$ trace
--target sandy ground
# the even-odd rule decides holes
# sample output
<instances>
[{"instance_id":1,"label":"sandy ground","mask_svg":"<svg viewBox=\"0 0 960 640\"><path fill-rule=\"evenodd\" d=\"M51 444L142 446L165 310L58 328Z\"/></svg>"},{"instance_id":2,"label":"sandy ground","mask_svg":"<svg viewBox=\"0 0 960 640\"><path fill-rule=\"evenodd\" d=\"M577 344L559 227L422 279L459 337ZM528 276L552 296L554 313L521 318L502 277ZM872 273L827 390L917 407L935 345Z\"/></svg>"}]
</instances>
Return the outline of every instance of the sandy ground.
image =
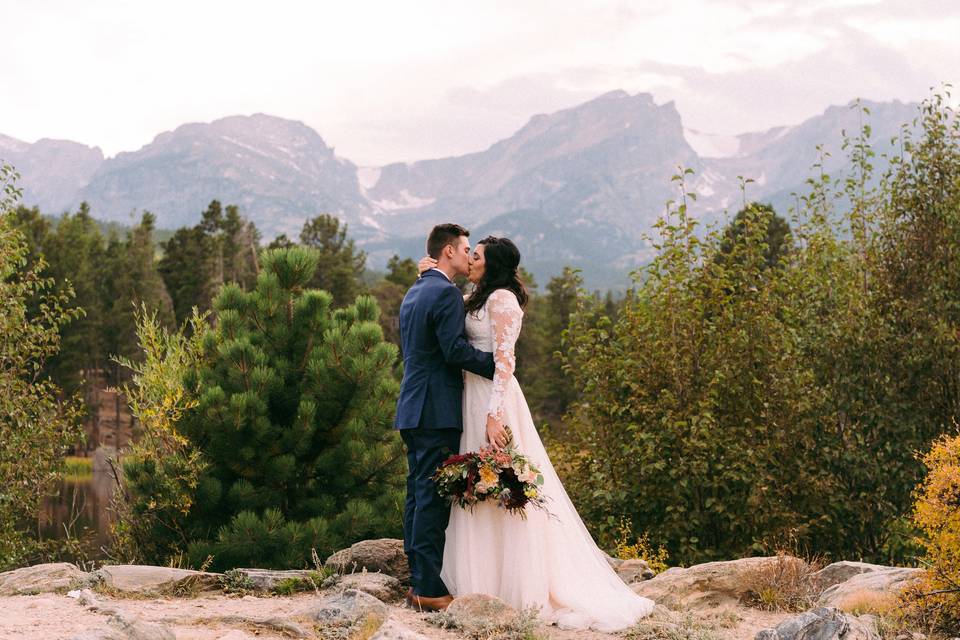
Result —
<instances>
[{"instance_id":1,"label":"sandy ground","mask_svg":"<svg viewBox=\"0 0 960 640\"><path fill-rule=\"evenodd\" d=\"M163 623L175 633L177 640L216 640L229 634L230 640L245 638L284 638L283 633L273 629L220 618L235 616L254 619L278 618L298 621L308 633L313 628L298 615L309 607L318 597L314 594L302 594L286 597L229 596L213 594L187 599L125 599L97 595L98 603L104 607L112 607L148 622ZM44 594L32 596L0 597L0 639L37 640L68 639L82 631L108 628L108 616L88 609L67 595ZM735 627L717 629L717 635L727 640L749 640L761 629L775 625L790 615L737 608L733 620L739 619ZM457 632L439 629L427 622L428 614L393 605L391 614L397 621L432 638L451 640L462 638ZM610 640L610 635L587 631L565 631L549 625L539 629L542 636L550 640Z\"/></svg>"}]
</instances>

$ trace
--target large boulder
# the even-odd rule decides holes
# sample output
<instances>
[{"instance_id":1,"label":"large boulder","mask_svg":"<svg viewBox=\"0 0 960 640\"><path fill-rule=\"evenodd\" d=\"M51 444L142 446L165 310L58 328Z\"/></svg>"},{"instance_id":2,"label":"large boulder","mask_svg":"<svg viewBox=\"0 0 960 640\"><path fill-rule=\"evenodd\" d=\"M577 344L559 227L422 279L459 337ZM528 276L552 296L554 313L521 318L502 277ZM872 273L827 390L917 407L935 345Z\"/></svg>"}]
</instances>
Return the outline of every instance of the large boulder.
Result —
<instances>
[{"instance_id":1,"label":"large boulder","mask_svg":"<svg viewBox=\"0 0 960 640\"><path fill-rule=\"evenodd\" d=\"M817 604L822 607L830 607L849 608L858 600L883 598L897 595L900 591L918 579L923 573L923 569L909 568L887 567L878 566L879 568L859 573L824 590L821 594Z\"/></svg>"},{"instance_id":2,"label":"large boulder","mask_svg":"<svg viewBox=\"0 0 960 640\"><path fill-rule=\"evenodd\" d=\"M186 595L203 591L220 589L221 574L173 568L141 565L107 565L95 572L104 586L110 589L125 593L144 595Z\"/></svg>"},{"instance_id":3,"label":"large boulder","mask_svg":"<svg viewBox=\"0 0 960 640\"><path fill-rule=\"evenodd\" d=\"M819 607L783 621L774 628L762 630L756 634L755 640L880 640L873 624L867 624L834 608Z\"/></svg>"},{"instance_id":4,"label":"large boulder","mask_svg":"<svg viewBox=\"0 0 960 640\"><path fill-rule=\"evenodd\" d=\"M855 561L839 561L828 565L819 571L813 574L812 578L821 590L825 590L835 585L846 581L856 575L886 570L892 568L887 566Z\"/></svg>"},{"instance_id":5,"label":"large boulder","mask_svg":"<svg viewBox=\"0 0 960 640\"><path fill-rule=\"evenodd\" d=\"M729 561L721 561L695 565L688 568L673 567L657 575L651 579L632 584L631 588L638 594L673 609L710 609L721 606L738 605L749 595L750 576L767 565L778 561L777 557L755 557Z\"/></svg>"},{"instance_id":6,"label":"large boulder","mask_svg":"<svg viewBox=\"0 0 960 640\"><path fill-rule=\"evenodd\" d=\"M242 582L249 590L265 592L271 591L282 585L291 581L305 582L309 585L310 579L317 583L316 587L321 587L317 571L303 570L276 570L253 568L241 568L226 572L225 577L228 585L232 582Z\"/></svg>"},{"instance_id":7,"label":"large boulder","mask_svg":"<svg viewBox=\"0 0 960 640\"><path fill-rule=\"evenodd\" d=\"M371 595L384 602L389 602L398 599L404 595L405 591L399 580L389 575L381 573L363 572L348 574L338 577L335 584L339 589L355 589Z\"/></svg>"},{"instance_id":8,"label":"large boulder","mask_svg":"<svg viewBox=\"0 0 960 640\"><path fill-rule=\"evenodd\" d=\"M353 589L346 590L326 595L318 602L302 613L301 617L308 618L322 624L348 626L367 620L379 620L380 624L389 617L389 607L377 598L364 592Z\"/></svg>"},{"instance_id":9,"label":"large boulder","mask_svg":"<svg viewBox=\"0 0 960 640\"><path fill-rule=\"evenodd\" d=\"M25 567L0 574L0 596L23 595L31 595L40 593L55 592L60 593L88 586L94 582L94 577L90 574L82 571L74 565L69 563L49 563Z\"/></svg>"},{"instance_id":10,"label":"large boulder","mask_svg":"<svg viewBox=\"0 0 960 640\"><path fill-rule=\"evenodd\" d=\"M410 573L406 555L403 549L403 540L384 538L363 541L356 543L350 547L339 551L333 554L327 559L325 566L330 567L342 574L358 572L364 570L371 572L380 572L394 577L404 584L409 584Z\"/></svg>"}]
</instances>

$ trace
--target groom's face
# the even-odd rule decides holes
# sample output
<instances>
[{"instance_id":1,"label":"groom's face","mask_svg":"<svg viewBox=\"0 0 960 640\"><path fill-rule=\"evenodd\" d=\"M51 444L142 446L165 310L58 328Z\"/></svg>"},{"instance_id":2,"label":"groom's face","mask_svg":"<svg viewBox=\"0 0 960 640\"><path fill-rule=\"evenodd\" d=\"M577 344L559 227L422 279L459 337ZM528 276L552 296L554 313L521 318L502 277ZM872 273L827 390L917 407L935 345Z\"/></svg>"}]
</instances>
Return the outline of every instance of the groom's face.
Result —
<instances>
[{"instance_id":1,"label":"groom's face","mask_svg":"<svg viewBox=\"0 0 960 640\"><path fill-rule=\"evenodd\" d=\"M449 246L453 249L453 254L450 260L450 264L458 276L467 276L470 268L470 246L468 237L464 236L460 236L456 243Z\"/></svg>"}]
</instances>

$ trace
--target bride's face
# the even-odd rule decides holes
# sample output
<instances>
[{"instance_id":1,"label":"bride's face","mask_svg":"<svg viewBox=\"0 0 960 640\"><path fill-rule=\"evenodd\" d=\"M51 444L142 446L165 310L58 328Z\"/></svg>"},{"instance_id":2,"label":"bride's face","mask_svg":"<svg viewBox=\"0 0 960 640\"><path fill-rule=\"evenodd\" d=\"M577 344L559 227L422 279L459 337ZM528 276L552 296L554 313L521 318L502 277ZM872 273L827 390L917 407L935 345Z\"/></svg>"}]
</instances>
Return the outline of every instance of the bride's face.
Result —
<instances>
[{"instance_id":1,"label":"bride's face","mask_svg":"<svg viewBox=\"0 0 960 640\"><path fill-rule=\"evenodd\" d=\"M473 284L479 283L485 271L485 263L484 254L485 246L482 244L478 244L475 248L470 258L468 278Z\"/></svg>"}]
</instances>

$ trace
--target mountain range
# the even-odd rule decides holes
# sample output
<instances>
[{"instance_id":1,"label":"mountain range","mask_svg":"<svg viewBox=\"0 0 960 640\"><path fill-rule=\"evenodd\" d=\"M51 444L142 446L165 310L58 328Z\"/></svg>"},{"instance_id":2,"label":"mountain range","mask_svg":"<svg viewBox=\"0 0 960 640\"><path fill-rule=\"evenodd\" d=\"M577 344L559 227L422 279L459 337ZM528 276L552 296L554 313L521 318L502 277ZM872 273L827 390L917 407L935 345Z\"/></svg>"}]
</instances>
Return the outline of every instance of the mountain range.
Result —
<instances>
[{"instance_id":1,"label":"mountain range","mask_svg":"<svg viewBox=\"0 0 960 640\"><path fill-rule=\"evenodd\" d=\"M846 162L841 149L843 133L854 134L868 122L878 146L886 143L917 115L917 104L861 101L870 111L867 117L855 105L835 106L797 125L731 136L710 134L685 128L674 103L656 104L651 94L614 91L572 108L532 117L519 131L482 151L459 156L365 168L337 155L318 133L303 123L263 114L231 116L209 123L191 123L163 133L141 149L106 159L100 149L69 141L44 139L30 144L0 134L0 157L20 171L25 203L52 214L72 209L85 200L98 219L131 223L143 209L154 213L162 229L195 224L211 198L238 205L268 239L282 233L295 238L306 218L332 212L349 225L349 233L370 254L372 266L381 266L391 254L416 257L422 253L425 233L438 221L457 221L471 229L474 241L487 234L511 236L522 250L525 264L541 283L567 265L582 268L589 287L606 288L626 285L629 272L650 257L652 249L645 237L677 191L670 179L680 166L695 170L687 187L699 195L695 210L707 223L735 213L742 201L740 176L754 179L745 192L749 199L770 202L784 214L795 192L802 192L821 145L831 152L823 164L831 176L843 171Z\"/></svg>"}]
</instances>

